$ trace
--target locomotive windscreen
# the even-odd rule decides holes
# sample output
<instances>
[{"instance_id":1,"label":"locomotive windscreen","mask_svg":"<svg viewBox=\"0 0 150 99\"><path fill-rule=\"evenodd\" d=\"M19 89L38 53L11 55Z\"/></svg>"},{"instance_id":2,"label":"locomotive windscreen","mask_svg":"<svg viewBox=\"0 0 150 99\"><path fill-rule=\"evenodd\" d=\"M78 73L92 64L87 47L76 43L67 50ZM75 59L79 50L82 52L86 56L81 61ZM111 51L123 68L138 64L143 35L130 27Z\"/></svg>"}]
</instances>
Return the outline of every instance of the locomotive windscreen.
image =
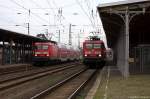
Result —
<instances>
[{"instance_id":1,"label":"locomotive windscreen","mask_svg":"<svg viewBox=\"0 0 150 99\"><path fill-rule=\"evenodd\" d=\"M93 45L94 44L86 44L86 49L92 49Z\"/></svg>"},{"instance_id":2,"label":"locomotive windscreen","mask_svg":"<svg viewBox=\"0 0 150 99\"><path fill-rule=\"evenodd\" d=\"M39 45L35 45L34 49L37 50L47 50L48 49L48 45L44 45L40 44Z\"/></svg>"},{"instance_id":3,"label":"locomotive windscreen","mask_svg":"<svg viewBox=\"0 0 150 99\"><path fill-rule=\"evenodd\" d=\"M97 36L92 36L88 37L90 38L90 40L96 41L101 39Z\"/></svg>"},{"instance_id":4,"label":"locomotive windscreen","mask_svg":"<svg viewBox=\"0 0 150 99\"><path fill-rule=\"evenodd\" d=\"M93 44L95 43L91 44L93 43L88 44L88 43L84 46L86 46L86 49L91 49L96 48L94 49L101 48L102 45L100 44Z\"/></svg>"},{"instance_id":5,"label":"locomotive windscreen","mask_svg":"<svg viewBox=\"0 0 150 99\"><path fill-rule=\"evenodd\" d=\"M101 44L93 44L93 48L101 48Z\"/></svg>"}]
</instances>

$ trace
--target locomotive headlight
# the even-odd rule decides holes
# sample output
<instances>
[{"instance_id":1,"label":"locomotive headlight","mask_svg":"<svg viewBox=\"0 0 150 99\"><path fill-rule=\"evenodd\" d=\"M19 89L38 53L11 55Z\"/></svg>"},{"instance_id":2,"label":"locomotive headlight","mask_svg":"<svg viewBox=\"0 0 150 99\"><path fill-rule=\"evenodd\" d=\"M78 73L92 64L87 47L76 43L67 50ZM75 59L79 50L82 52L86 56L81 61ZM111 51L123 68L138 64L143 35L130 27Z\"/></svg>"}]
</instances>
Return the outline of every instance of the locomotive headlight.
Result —
<instances>
[{"instance_id":1,"label":"locomotive headlight","mask_svg":"<svg viewBox=\"0 0 150 99\"><path fill-rule=\"evenodd\" d=\"M34 55L37 56L37 54Z\"/></svg>"},{"instance_id":2,"label":"locomotive headlight","mask_svg":"<svg viewBox=\"0 0 150 99\"><path fill-rule=\"evenodd\" d=\"M99 54L99 58L100 57L103 55Z\"/></svg>"},{"instance_id":3,"label":"locomotive headlight","mask_svg":"<svg viewBox=\"0 0 150 99\"><path fill-rule=\"evenodd\" d=\"M85 58L87 55L88 54L85 54Z\"/></svg>"}]
</instances>

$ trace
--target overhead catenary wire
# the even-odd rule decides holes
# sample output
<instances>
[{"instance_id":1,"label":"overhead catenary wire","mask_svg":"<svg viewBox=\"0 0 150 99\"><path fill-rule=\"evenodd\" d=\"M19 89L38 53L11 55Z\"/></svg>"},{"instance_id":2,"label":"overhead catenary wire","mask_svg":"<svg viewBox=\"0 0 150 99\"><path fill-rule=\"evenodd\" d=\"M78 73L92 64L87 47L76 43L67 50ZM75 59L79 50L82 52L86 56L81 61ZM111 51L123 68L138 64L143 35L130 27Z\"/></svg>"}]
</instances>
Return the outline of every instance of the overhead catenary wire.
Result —
<instances>
[{"instance_id":1,"label":"overhead catenary wire","mask_svg":"<svg viewBox=\"0 0 150 99\"><path fill-rule=\"evenodd\" d=\"M16 23L11 21L5 20L6 21L10 23L14 23L12 25L8 24L8 25L0 25L0 26L4 27L5 26L8 28L9 27L14 27L18 28L16 27L20 28L20 26L24 28L27 28L27 26L23 25L19 25ZM39 31L40 30L34 29L31 30Z\"/></svg>"},{"instance_id":2,"label":"overhead catenary wire","mask_svg":"<svg viewBox=\"0 0 150 99\"><path fill-rule=\"evenodd\" d=\"M93 20L95 25L96 25L100 24L100 20L98 20L97 12L98 14L96 6L97 5L95 0L93 1L94 0L90 1L92 0L87 0L92 7L93 8L89 10L91 13L91 17ZM95 8L95 12L97 13L94 13L93 9ZM98 29L98 27L95 28ZM99 17L99 19L100 19L100 18Z\"/></svg>"},{"instance_id":3,"label":"overhead catenary wire","mask_svg":"<svg viewBox=\"0 0 150 99\"><path fill-rule=\"evenodd\" d=\"M5 8L11 10L15 11L13 10L17 11L20 11L20 9L16 8L12 7L14 8L4 5L2 5L0 4L1 9L2 8Z\"/></svg>"},{"instance_id":4,"label":"overhead catenary wire","mask_svg":"<svg viewBox=\"0 0 150 99\"><path fill-rule=\"evenodd\" d=\"M40 20L36 21L37 23L38 21L42 22L42 21L44 22L47 23L47 20L40 18L40 16L37 15L34 13L33 12L29 11L30 9L28 9L19 3L14 0L11 0L11 2L18 6L17 8L12 7L11 8L5 5L0 5L0 7L4 8L9 9L8 12L9 10L13 10L14 11L15 10L16 11L16 14L19 14L17 13L19 11L20 14L20 11L23 12L25 10L28 11L29 14L31 13L32 14L36 17L37 17L35 18L36 20L37 18L40 19ZM12 20L13 21L5 20L4 18L3 21L5 20L5 24L0 25L1 27L8 26L12 27L13 26L17 28L17 27L20 28L20 27L27 28L27 26L25 24L24 25L23 24L22 25L20 23L17 23ZM33 31L39 31L39 29L32 29ZM9 25L6 24L6 23L9 23ZM15 12L12 12L15 13ZM10 24L10 23L12 23ZM19 7L20 7L20 8ZM30 12L30 13L29 12ZM40 20L41 20L41 21ZM42 26L42 25L41 25Z\"/></svg>"},{"instance_id":5,"label":"overhead catenary wire","mask_svg":"<svg viewBox=\"0 0 150 99\"><path fill-rule=\"evenodd\" d=\"M29 0L34 4L40 9L47 12L47 10L45 9L43 9L43 7L39 5L36 1L32 0ZM47 13L50 15L53 15L49 13Z\"/></svg>"},{"instance_id":6,"label":"overhead catenary wire","mask_svg":"<svg viewBox=\"0 0 150 99\"><path fill-rule=\"evenodd\" d=\"M58 7L58 6L54 0L52 0L52 2L55 7L55 8L59 8L56 10L58 10L58 14L57 15L55 14L57 16L57 20L59 23L59 25L65 27L63 26L66 26L61 23L62 21L61 22L62 18L61 20L62 17L69 25L70 21L69 23L68 20L67 21L63 14L62 11L64 10L62 8L64 7ZM47 0L49 2L50 6L51 6L50 2ZM54 9L53 8L53 10L54 10Z\"/></svg>"},{"instance_id":7,"label":"overhead catenary wire","mask_svg":"<svg viewBox=\"0 0 150 99\"><path fill-rule=\"evenodd\" d=\"M56 14L54 9L51 9L52 13L53 11L54 19L54 25L56 25L56 19L55 21ZM48 4L49 8L52 7L51 2L50 4L49 0L46 0L47 4Z\"/></svg>"},{"instance_id":8,"label":"overhead catenary wire","mask_svg":"<svg viewBox=\"0 0 150 99\"><path fill-rule=\"evenodd\" d=\"M95 26L95 22L93 14L93 7L92 10L90 4L91 4L90 0L87 0L86 5L87 3L88 10L91 17L89 18L94 19L92 21Z\"/></svg>"},{"instance_id":9,"label":"overhead catenary wire","mask_svg":"<svg viewBox=\"0 0 150 99\"><path fill-rule=\"evenodd\" d=\"M91 23L93 27L94 29L95 27L95 26L93 22L87 13L84 9L83 7L78 0L76 0L76 1L83 11L88 18Z\"/></svg>"},{"instance_id":10,"label":"overhead catenary wire","mask_svg":"<svg viewBox=\"0 0 150 99\"><path fill-rule=\"evenodd\" d=\"M56 14L54 9L51 9L52 13L53 11L54 19L54 24L56 29L56 23L55 18L56 20L55 16L56 18ZM48 4L49 8L52 7L51 2L50 4L49 0L46 0L47 4ZM52 33L51 38L53 37L57 38L59 37L57 37L53 34ZM55 8L56 8L56 7L55 6Z\"/></svg>"},{"instance_id":11,"label":"overhead catenary wire","mask_svg":"<svg viewBox=\"0 0 150 99\"><path fill-rule=\"evenodd\" d=\"M50 7L52 6L50 2L48 1L50 0L46 0L48 4L50 9L51 9L53 13L55 16L55 12L53 8L52 10Z\"/></svg>"},{"instance_id":12,"label":"overhead catenary wire","mask_svg":"<svg viewBox=\"0 0 150 99\"><path fill-rule=\"evenodd\" d=\"M5 8L13 11L12 13L14 14L15 12L14 11L16 11L16 14L20 14L20 11L21 11L21 13L26 13L26 12L22 12L22 10L25 10L21 8L19 9L19 8L9 7L5 5L0 5L1 8ZM35 21L37 24L39 20L37 20L35 17L33 21ZM7 11L6 13L8 13ZM37 14L36 12L35 14ZM29 11L28 11L29 14ZM40 21L41 24L41 21ZM39 14L39 13L38 14ZM36 21L35 20L36 20ZM11 22L10 22L11 23Z\"/></svg>"},{"instance_id":13,"label":"overhead catenary wire","mask_svg":"<svg viewBox=\"0 0 150 99\"><path fill-rule=\"evenodd\" d=\"M15 22L11 20L11 21L4 19L1 20L6 22L7 21L9 23L14 23L11 25L10 24L8 25L7 26L20 26L26 28L26 26L22 25L17 25L19 24ZM2 25L0 25L0 26L4 26Z\"/></svg>"},{"instance_id":14,"label":"overhead catenary wire","mask_svg":"<svg viewBox=\"0 0 150 99\"><path fill-rule=\"evenodd\" d=\"M30 8L33 9L53 9L51 10L59 9L59 7L53 7L49 6L51 7L46 7L38 8L40 7ZM72 3L70 4L62 5L61 8L67 8L77 5L77 3ZM49 1L47 0L49 3L51 3ZM56 4L56 3L55 2L55 4ZM52 4L50 4L50 5L51 5Z\"/></svg>"},{"instance_id":15,"label":"overhead catenary wire","mask_svg":"<svg viewBox=\"0 0 150 99\"><path fill-rule=\"evenodd\" d=\"M97 15L98 13L97 8L94 6L98 5L96 0L92 1L94 0L90 1L92 0L86 0L87 2L87 6L89 10L88 9L90 16L91 14L91 20L92 18L94 25L95 23L96 29L96 31L100 32L98 31L102 29L99 28L102 28L98 26L102 26L99 24L101 23L100 20L99 16ZM94 12L95 9L95 14Z\"/></svg>"},{"instance_id":16,"label":"overhead catenary wire","mask_svg":"<svg viewBox=\"0 0 150 99\"><path fill-rule=\"evenodd\" d=\"M77 3L71 3L71 4L60 6L63 8L71 7L77 5Z\"/></svg>"},{"instance_id":17,"label":"overhead catenary wire","mask_svg":"<svg viewBox=\"0 0 150 99\"><path fill-rule=\"evenodd\" d=\"M38 15L34 13L31 11L29 12L43 21L47 23L49 22ZM28 9L21 5L15 1L13 0L9 0L12 2L22 8L28 11L31 9Z\"/></svg>"},{"instance_id":18,"label":"overhead catenary wire","mask_svg":"<svg viewBox=\"0 0 150 99\"><path fill-rule=\"evenodd\" d=\"M59 20L61 25L61 17L63 17L62 12L62 7L58 7L58 6L55 2L54 0L53 1L53 3L56 8L58 8L58 18L59 16L58 22ZM65 19L65 18L64 17L64 19Z\"/></svg>"},{"instance_id":19,"label":"overhead catenary wire","mask_svg":"<svg viewBox=\"0 0 150 99\"><path fill-rule=\"evenodd\" d=\"M85 12L92 23L93 27L95 26L95 22L92 22L94 21L90 19L94 18L89 16L92 16L91 13L91 6L88 4L90 4L88 0L84 1L86 2L88 8L89 14L89 15L87 13L84 9L82 5L80 4L82 7L84 11Z\"/></svg>"},{"instance_id":20,"label":"overhead catenary wire","mask_svg":"<svg viewBox=\"0 0 150 99\"><path fill-rule=\"evenodd\" d=\"M42 6L38 4L36 1L33 0L31 0L32 3L35 4L37 7L39 7L39 8L43 8ZM50 27L50 23L51 21L50 21L50 15L53 16L52 14L50 14L50 12L48 11L47 15L49 16L49 30L51 27ZM42 10L47 12L47 9L42 9ZM47 0L48 3L49 5L49 1ZM55 13L53 12L55 16ZM52 11L54 11L52 10ZM56 21L54 20L54 21ZM55 22L54 23L55 24ZM49 10L49 9L48 9Z\"/></svg>"},{"instance_id":21,"label":"overhead catenary wire","mask_svg":"<svg viewBox=\"0 0 150 99\"><path fill-rule=\"evenodd\" d=\"M57 3L56 5L55 0L52 0L54 5L57 7L55 8L58 8Z\"/></svg>"}]
</instances>

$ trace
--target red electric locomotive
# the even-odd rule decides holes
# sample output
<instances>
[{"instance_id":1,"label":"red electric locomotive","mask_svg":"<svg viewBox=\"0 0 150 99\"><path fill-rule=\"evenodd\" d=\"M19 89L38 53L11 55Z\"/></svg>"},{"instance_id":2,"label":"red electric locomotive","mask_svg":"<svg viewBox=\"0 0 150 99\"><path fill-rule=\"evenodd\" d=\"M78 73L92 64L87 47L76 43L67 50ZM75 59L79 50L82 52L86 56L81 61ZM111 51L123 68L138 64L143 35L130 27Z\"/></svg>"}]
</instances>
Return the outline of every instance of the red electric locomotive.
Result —
<instances>
[{"instance_id":1,"label":"red electric locomotive","mask_svg":"<svg viewBox=\"0 0 150 99\"><path fill-rule=\"evenodd\" d=\"M94 67L94 68L97 67L103 67L105 64L106 53L106 49L104 45L104 42L99 38L96 36L91 36L89 40L85 40L83 43L83 63L90 66L91 67L95 66Z\"/></svg>"},{"instance_id":2,"label":"red electric locomotive","mask_svg":"<svg viewBox=\"0 0 150 99\"><path fill-rule=\"evenodd\" d=\"M56 42L37 42L33 44L33 49L34 47L33 52L33 59L32 57L33 64L38 64L36 63L40 64L38 63L44 63L56 61L58 60L58 49L59 49Z\"/></svg>"},{"instance_id":3,"label":"red electric locomotive","mask_svg":"<svg viewBox=\"0 0 150 99\"><path fill-rule=\"evenodd\" d=\"M52 63L61 62L65 62L70 60L71 61L78 60L80 56L80 54L79 50L76 49L75 51L71 46L68 46L64 44L57 44L57 43L53 41L49 41L47 42L37 42L33 44L33 56L32 60L33 64L37 65L36 64Z\"/></svg>"}]
</instances>

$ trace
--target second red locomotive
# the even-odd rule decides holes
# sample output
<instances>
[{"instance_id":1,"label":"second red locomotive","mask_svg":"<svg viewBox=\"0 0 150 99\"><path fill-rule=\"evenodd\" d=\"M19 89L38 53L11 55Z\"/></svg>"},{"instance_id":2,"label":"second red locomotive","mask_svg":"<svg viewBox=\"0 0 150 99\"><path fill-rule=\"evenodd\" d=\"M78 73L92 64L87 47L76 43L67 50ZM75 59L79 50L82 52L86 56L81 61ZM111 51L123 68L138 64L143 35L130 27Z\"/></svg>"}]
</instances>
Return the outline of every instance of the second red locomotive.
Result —
<instances>
[{"instance_id":1,"label":"second red locomotive","mask_svg":"<svg viewBox=\"0 0 150 99\"><path fill-rule=\"evenodd\" d=\"M90 66L91 68L91 66L94 67L92 66L97 67L103 67L105 64L106 53L106 49L104 45L104 42L99 38L96 36L91 36L89 40L85 40L83 43L83 63Z\"/></svg>"}]
</instances>

